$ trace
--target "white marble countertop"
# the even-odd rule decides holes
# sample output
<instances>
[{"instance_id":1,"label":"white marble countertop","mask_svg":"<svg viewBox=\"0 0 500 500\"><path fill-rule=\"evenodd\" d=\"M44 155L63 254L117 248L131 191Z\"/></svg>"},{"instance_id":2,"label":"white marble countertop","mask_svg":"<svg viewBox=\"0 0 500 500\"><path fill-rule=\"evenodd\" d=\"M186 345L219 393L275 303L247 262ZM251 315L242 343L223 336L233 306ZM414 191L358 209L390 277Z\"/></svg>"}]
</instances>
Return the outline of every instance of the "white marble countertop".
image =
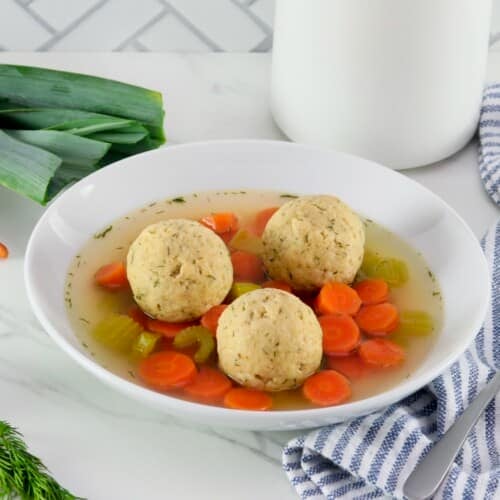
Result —
<instances>
[{"instance_id":1,"label":"white marble countertop","mask_svg":"<svg viewBox=\"0 0 500 500\"><path fill-rule=\"evenodd\" d=\"M12 258L0 264L0 417L16 425L24 435L32 451L40 457L59 481L75 493L93 500L133 500L154 498L240 500L297 498L281 469L280 448L294 433L260 433L208 428L190 424L145 408L106 387L76 365L49 340L33 316L25 294L22 271L24 250L30 233L43 209L0 187L0 240L9 246ZM267 88L270 56L229 54L193 55L166 54L0 53L0 62L44 66L90 73L151 87L164 92L167 130L170 143L225 138L284 138L273 124L267 105ZM448 202L467 222L479 238L500 213L483 191L477 171L476 146L474 142L452 158L435 165L404 172L409 176L425 185ZM489 79L500 80L500 55L491 53Z\"/></svg>"}]
</instances>

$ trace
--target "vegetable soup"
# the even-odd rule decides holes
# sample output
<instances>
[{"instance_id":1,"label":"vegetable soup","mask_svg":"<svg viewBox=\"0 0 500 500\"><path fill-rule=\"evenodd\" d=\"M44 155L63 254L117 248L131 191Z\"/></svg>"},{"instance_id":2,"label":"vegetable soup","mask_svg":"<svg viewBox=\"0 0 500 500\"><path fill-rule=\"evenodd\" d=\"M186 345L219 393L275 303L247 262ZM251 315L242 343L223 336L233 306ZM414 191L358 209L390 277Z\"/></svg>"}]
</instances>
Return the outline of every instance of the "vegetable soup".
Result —
<instances>
[{"instance_id":1,"label":"vegetable soup","mask_svg":"<svg viewBox=\"0 0 500 500\"><path fill-rule=\"evenodd\" d=\"M297 410L354 401L385 392L413 374L433 346L442 324L442 301L439 285L421 255L398 237L370 219L359 217L337 198L324 196L312 197L264 191L227 191L198 193L154 202L125 216L95 234L74 259L68 272L65 295L69 318L84 349L105 368L134 383L186 400L238 409L265 410Z\"/></svg>"}]
</instances>

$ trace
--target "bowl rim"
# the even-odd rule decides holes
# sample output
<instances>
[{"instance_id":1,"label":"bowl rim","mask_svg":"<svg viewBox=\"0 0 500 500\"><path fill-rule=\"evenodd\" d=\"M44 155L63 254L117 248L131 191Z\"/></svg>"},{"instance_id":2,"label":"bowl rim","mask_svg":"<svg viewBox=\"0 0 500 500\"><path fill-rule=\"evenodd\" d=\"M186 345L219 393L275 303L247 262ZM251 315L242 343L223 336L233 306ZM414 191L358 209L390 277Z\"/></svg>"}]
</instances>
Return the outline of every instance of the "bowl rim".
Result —
<instances>
[{"instance_id":1,"label":"bowl rim","mask_svg":"<svg viewBox=\"0 0 500 500\"><path fill-rule=\"evenodd\" d=\"M162 411L167 409L195 417L213 418L215 423L218 417L226 423L233 418L236 425L238 420L252 419L256 425L296 421L300 419L313 419L326 421L330 417L345 420L345 416L350 414L357 415L367 414L390 405L421 389L441 374L463 354L480 330L490 303L491 278L487 261L478 240L470 228L457 211L429 189L416 181L398 172L370 160L323 147L305 144L274 140L250 139L227 139L200 141L171 145L123 159L93 173L71 186L53 201L37 222L30 236L26 249L24 265L24 278L28 299L34 313L44 329L58 346L75 361L93 375L123 393L130 395L146 402L158 409L162 407ZM60 334L37 299L36 285L33 280L33 256L36 250L38 236L51 214L63 199L79 189L81 183L97 178L104 172L120 171L122 164L132 161L147 160L151 156L164 154L170 150L188 149L218 146L222 148L228 145L249 145L274 147L297 148L363 162L390 175L400 176L430 197L455 217L480 251L481 259L476 262L478 271L486 281L480 308L468 336L463 337L451 353L439 363L417 377L410 378L379 394L355 401L333 406L295 410L278 410L263 412L233 409L189 401L141 386L116 375L85 355Z\"/></svg>"}]
</instances>

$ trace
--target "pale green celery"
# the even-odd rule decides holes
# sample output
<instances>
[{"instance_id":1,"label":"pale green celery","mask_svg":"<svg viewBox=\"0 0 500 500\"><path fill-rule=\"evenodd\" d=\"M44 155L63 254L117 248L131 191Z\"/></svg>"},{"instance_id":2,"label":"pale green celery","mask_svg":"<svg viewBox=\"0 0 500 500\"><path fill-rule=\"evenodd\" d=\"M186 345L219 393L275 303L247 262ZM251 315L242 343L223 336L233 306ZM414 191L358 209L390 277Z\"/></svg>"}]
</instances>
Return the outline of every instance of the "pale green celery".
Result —
<instances>
[{"instance_id":1,"label":"pale green celery","mask_svg":"<svg viewBox=\"0 0 500 500\"><path fill-rule=\"evenodd\" d=\"M230 300L234 300L243 295L250 292L261 288L261 286L257 284L249 282L234 282L231 287L229 294Z\"/></svg>"},{"instance_id":2,"label":"pale green celery","mask_svg":"<svg viewBox=\"0 0 500 500\"><path fill-rule=\"evenodd\" d=\"M142 358L146 357L153 352L158 342L162 336L161 334L153 333L143 331L134 341L131 350L132 356Z\"/></svg>"},{"instance_id":3,"label":"pale green celery","mask_svg":"<svg viewBox=\"0 0 500 500\"><path fill-rule=\"evenodd\" d=\"M249 252L257 255L261 255L263 250L262 239L245 229L240 229L231 240L229 244L232 249L239 250Z\"/></svg>"},{"instance_id":4,"label":"pale green celery","mask_svg":"<svg viewBox=\"0 0 500 500\"><path fill-rule=\"evenodd\" d=\"M194 356L194 360L198 363L203 363L208 360L215 348L215 343L213 335L207 328L200 326L193 326L185 329L176 334L173 343L174 347L178 348L182 348L190 346L196 343L198 344L198 349Z\"/></svg>"},{"instance_id":5,"label":"pale green celery","mask_svg":"<svg viewBox=\"0 0 500 500\"><path fill-rule=\"evenodd\" d=\"M113 314L97 324L92 333L95 339L107 347L114 350L122 352L129 352L134 342L144 329L129 316L121 314Z\"/></svg>"}]
</instances>

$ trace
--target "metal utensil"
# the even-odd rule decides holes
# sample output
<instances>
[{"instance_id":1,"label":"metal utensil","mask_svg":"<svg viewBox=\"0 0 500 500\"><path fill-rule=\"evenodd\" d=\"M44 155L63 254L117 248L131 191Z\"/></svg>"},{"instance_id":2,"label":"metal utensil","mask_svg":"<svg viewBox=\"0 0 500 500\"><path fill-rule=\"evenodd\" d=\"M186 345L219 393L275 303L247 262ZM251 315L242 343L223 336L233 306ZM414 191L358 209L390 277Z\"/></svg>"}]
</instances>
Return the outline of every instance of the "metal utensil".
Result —
<instances>
[{"instance_id":1,"label":"metal utensil","mask_svg":"<svg viewBox=\"0 0 500 500\"><path fill-rule=\"evenodd\" d=\"M430 498L440 486L470 431L488 404L500 390L500 372L498 372L479 394L454 424L448 430L440 440L417 466L407 479L403 489L404 494L411 500L424 500Z\"/></svg>"}]
</instances>

